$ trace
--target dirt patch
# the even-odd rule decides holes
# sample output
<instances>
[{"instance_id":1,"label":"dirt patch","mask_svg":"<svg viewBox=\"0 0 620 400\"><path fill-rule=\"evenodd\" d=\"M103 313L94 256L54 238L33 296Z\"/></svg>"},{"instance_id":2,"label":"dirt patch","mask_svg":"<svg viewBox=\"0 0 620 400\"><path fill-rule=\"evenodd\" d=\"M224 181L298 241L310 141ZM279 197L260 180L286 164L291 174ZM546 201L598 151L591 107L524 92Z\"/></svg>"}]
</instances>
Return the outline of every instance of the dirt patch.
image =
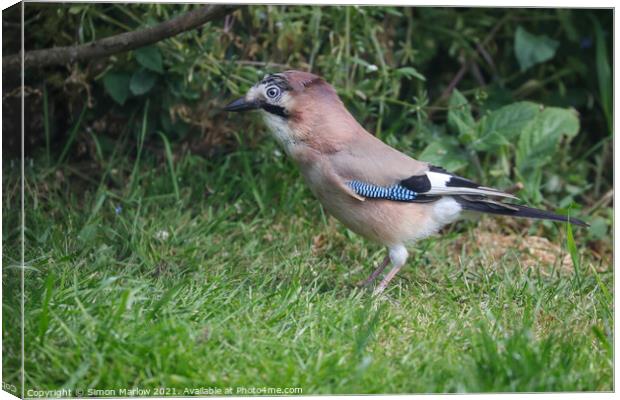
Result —
<instances>
[{"instance_id":1,"label":"dirt patch","mask_svg":"<svg viewBox=\"0 0 620 400\"><path fill-rule=\"evenodd\" d=\"M573 266L571 257L563 246L563 242L553 242L546 238L541 236L527 234L526 230L520 229L516 231L502 227L492 220L484 220L469 235L465 235L454 243L455 248L454 255L481 253L494 260L500 260L506 257L513 259L517 253L519 263L524 269L533 268L540 269L543 275L550 275L554 269L562 274L573 274Z\"/></svg>"},{"instance_id":2,"label":"dirt patch","mask_svg":"<svg viewBox=\"0 0 620 400\"><path fill-rule=\"evenodd\" d=\"M514 234L505 234L493 232L480 232L478 229L474 234L476 247L483 249L487 254L495 259L501 259L507 253L511 251L520 251L519 262L525 268L541 268L543 273L550 273L554 266L562 272L573 272L573 267L570 255L559 245L550 241L546 238L538 236L521 236Z\"/></svg>"}]
</instances>

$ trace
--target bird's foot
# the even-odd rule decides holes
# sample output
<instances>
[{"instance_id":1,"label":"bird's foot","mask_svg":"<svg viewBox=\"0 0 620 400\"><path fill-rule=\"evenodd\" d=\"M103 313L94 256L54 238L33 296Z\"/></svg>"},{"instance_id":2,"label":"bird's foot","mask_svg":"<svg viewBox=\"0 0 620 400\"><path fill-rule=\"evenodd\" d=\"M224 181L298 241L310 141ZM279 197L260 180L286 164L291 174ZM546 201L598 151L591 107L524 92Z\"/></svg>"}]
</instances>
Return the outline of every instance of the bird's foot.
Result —
<instances>
[{"instance_id":1,"label":"bird's foot","mask_svg":"<svg viewBox=\"0 0 620 400\"><path fill-rule=\"evenodd\" d=\"M377 267L367 279L362 282L358 283L357 286L361 288L365 288L369 287L372 282L383 272L388 265L389 265L390 261L389 255L386 255L386 256L379 266Z\"/></svg>"}]
</instances>

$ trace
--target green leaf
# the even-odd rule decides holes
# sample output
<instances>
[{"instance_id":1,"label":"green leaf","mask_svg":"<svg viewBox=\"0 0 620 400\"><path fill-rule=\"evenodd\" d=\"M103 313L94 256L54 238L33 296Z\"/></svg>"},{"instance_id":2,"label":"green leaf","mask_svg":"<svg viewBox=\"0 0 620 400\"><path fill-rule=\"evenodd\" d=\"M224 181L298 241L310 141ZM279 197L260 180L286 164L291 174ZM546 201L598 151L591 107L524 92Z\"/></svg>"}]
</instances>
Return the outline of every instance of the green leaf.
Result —
<instances>
[{"instance_id":1,"label":"green leaf","mask_svg":"<svg viewBox=\"0 0 620 400\"><path fill-rule=\"evenodd\" d=\"M580 262L579 255L574 239L572 229L572 224L568 223L566 224L567 236L567 246L573 265L575 273L576 281L578 286L581 287L580 272Z\"/></svg>"},{"instance_id":2,"label":"green leaf","mask_svg":"<svg viewBox=\"0 0 620 400\"><path fill-rule=\"evenodd\" d=\"M403 67L396 70L397 75L403 76L409 79L414 78L416 78L422 81L426 81L426 78L415 69L416 68L410 67Z\"/></svg>"},{"instance_id":3,"label":"green leaf","mask_svg":"<svg viewBox=\"0 0 620 400\"><path fill-rule=\"evenodd\" d=\"M517 172L524 183L527 191L531 196L538 198L542 168L550 162L562 137L573 137L579 132L579 120L575 111L561 108L547 108L538 112L534 118L524 128L517 145L516 162Z\"/></svg>"},{"instance_id":4,"label":"green leaf","mask_svg":"<svg viewBox=\"0 0 620 400\"><path fill-rule=\"evenodd\" d=\"M419 158L434 165L442 167L449 171L453 172L459 170L467 165L467 157L459 146L456 140L452 137L447 137L436 141L431 142L423 151L420 155Z\"/></svg>"},{"instance_id":5,"label":"green leaf","mask_svg":"<svg viewBox=\"0 0 620 400\"><path fill-rule=\"evenodd\" d=\"M534 35L528 32L523 27L518 26L516 31L514 43L516 57L519 63L521 71L525 71L534 65L540 63L547 61L553 58L559 45L558 41L552 39L545 35Z\"/></svg>"},{"instance_id":6,"label":"green leaf","mask_svg":"<svg viewBox=\"0 0 620 400\"><path fill-rule=\"evenodd\" d=\"M605 238L609 235L607 234L609 225L607 220L601 217L596 217L591 221L591 225L589 229L589 234L594 238L600 240Z\"/></svg>"},{"instance_id":7,"label":"green leaf","mask_svg":"<svg viewBox=\"0 0 620 400\"><path fill-rule=\"evenodd\" d=\"M68 10L70 14L76 15L83 11L86 7L83 5L72 5Z\"/></svg>"},{"instance_id":8,"label":"green leaf","mask_svg":"<svg viewBox=\"0 0 620 400\"><path fill-rule=\"evenodd\" d=\"M561 137L565 135L569 137L573 137L579 132L579 121L575 112L570 110L550 107L540 111L534 118L525 128L523 134L519 137L517 156L517 165L521 169L526 166L538 166L542 165L553 155Z\"/></svg>"},{"instance_id":9,"label":"green leaf","mask_svg":"<svg viewBox=\"0 0 620 400\"><path fill-rule=\"evenodd\" d=\"M452 93L449 102L449 109L447 119L449 129L454 132L458 133L459 139L462 143L468 143L475 139L475 130L476 124L471 112L471 107L466 99L456 88Z\"/></svg>"},{"instance_id":10,"label":"green leaf","mask_svg":"<svg viewBox=\"0 0 620 400\"><path fill-rule=\"evenodd\" d=\"M134 95L141 95L146 93L151 90L154 85L157 78L157 75L145 69L140 69L133 74L130 81L129 88Z\"/></svg>"},{"instance_id":11,"label":"green leaf","mask_svg":"<svg viewBox=\"0 0 620 400\"><path fill-rule=\"evenodd\" d=\"M129 87L130 78L129 74L117 72L111 72L107 73L103 79L104 89L118 104L123 105L130 94Z\"/></svg>"},{"instance_id":12,"label":"green leaf","mask_svg":"<svg viewBox=\"0 0 620 400\"><path fill-rule=\"evenodd\" d=\"M163 73L163 67L162 56L160 50L155 46L146 46L148 47L143 47L134 51L134 54L139 64L148 69L159 73Z\"/></svg>"},{"instance_id":13,"label":"green leaf","mask_svg":"<svg viewBox=\"0 0 620 400\"><path fill-rule=\"evenodd\" d=\"M511 143L521 135L525 127L529 124L539 111L540 106L531 102L518 102L500 108L483 117L479 122L477 128L477 138L471 145L476 151L486 151L494 149L502 145L506 145Z\"/></svg>"},{"instance_id":14,"label":"green leaf","mask_svg":"<svg viewBox=\"0 0 620 400\"><path fill-rule=\"evenodd\" d=\"M494 131L490 131L482 138L478 138L470 144L471 148L477 151L490 151L498 148L502 146L510 145L511 141L507 137L502 134L503 132Z\"/></svg>"},{"instance_id":15,"label":"green leaf","mask_svg":"<svg viewBox=\"0 0 620 400\"><path fill-rule=\"evenodd\" d=\"M525 128L523 133L519 138L517 155L516 160L518 168L523 172L529 169L540 167L553 155L561 137L565 135L569 137L573 137L579 132L579 121L575 112L570 110L558 108L546 108L538 113Z\"/></svg>"},{"instance_id":16,"label":"green leaf","mask_svg":"<svg viewBox=\"0 0 620 400\"><path fill-rule=\"evenodd\" d=\"M366 68L371 67L369 66L373 65L364 60L360 58L353 56L349 60L355 64L357 64Z\"/></svg>"}]
</instances>

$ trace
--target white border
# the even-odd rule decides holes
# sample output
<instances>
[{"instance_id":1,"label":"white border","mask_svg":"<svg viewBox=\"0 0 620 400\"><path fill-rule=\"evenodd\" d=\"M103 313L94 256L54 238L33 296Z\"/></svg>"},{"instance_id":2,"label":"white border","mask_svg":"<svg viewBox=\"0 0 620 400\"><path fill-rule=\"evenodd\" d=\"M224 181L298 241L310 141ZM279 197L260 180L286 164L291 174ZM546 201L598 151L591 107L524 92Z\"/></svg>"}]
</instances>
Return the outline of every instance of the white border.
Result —
<instances>
[{"instance_id":1,"label":"white border","mask_svg":"<svg viewBox=\"0 0 620 400\"><path fill-rule=\"evenodd\" d=\"M591 0L585 3L574 0L519 1L510 3L490 0L479 0L475 2L458 1L452 0L448 2L437 0L416 1L340 0L334 3L326 0L314 0L310 2L304 2L292 0L270 0L269 4L331 5L382 5L415 6L466 7L521 8L525 7L548 8L615 8L615 1L603 0ZM604 399L619 397L614 393L517 393L513 394L450 394L406 395L388 396L384 395L372 396L377 399L393 398L397 397L410 399L427 398L456 398L466 400L483 398L488 399L517 399L530 398L571 400L576 399ZM615 316L615 311L619 306L617 282L615 278L615 273L618 260L615 256L619 230L618 226L615 222L618 216L616 199L614 196L614 225L613 229L614 237L614 350L618 348L617 323ZM616 17L614 9L614 50L612 56L613 76L617 77L618 70L616 60L617 48L620 38L616 26ZM620 149L614 135L613 147L614 151L614 187L618 187L620 179L617 168L616 155ZM618 80L614 78L614 116L619 115L620 107L615 101L615 94L618 88ZM5 9L17 2L8 0L0 0L0 8ZM319 396L342 400L368 396ZM6 392L0 391L0 400L17 398ZM614 353L614 384L619 380L620 374L615 365L615 351ZM260 396L261 399L294 399L300 396L282 397L266 397ZM246 0L238 4L266 4L258 0ZM160 1L156 0L148 2L159 3L169 3L181 1ZM215 0L208 3L232 3L228 1ZM23 121L24 116L22 111L22 156L23 154ZM205 3L191 0L182 3ZM113 2L128 3L121 0L108 0ZM0 153L0 173L2 166L2 157ZM22 49L24 44L22 26ZM22 157L22 180L23 176L23 155ZM0 307L0 321L3 312ZM0 350L0 366L2 359L2 354ZM68 1L72 2L91 2L89 1ZM0 285L0 299L2 294L2 289ZM3 115L0 108L0 120ZM0 207L0 219L3 214ZM148 399L160 399L155 396ZM23 192L22 194L22 211L23 209ZM0 257L3 252L0 246ZM23 240L22 242L22 258L23 256ZM22 222L25 215L22 213ZM2 87L0 81L0 93ZM0 198L2 193L0 186ZM0 30L0 40L2 35ZM234 397L224 397L229 399Z\"/></svg>"}]
</instances>

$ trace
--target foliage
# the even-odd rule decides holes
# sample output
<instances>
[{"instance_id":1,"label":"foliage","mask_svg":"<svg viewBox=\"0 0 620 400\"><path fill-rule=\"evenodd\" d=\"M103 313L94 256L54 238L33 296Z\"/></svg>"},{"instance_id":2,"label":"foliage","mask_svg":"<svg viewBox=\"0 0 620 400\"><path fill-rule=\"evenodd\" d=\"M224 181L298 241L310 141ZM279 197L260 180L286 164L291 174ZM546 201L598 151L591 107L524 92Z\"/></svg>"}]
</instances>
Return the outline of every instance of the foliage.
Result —
<instances>
[{"instance_id":1,"label":"foliage","mask_svg":"<svg viewBox=\"0 0 620 400\"><path fill-rule=\"evenodd\" d=\"M505 148L513 149L516 154L514 163L516 176L523 182L527 196L538 202L542 201L539 190L541 186L542 172L551 162L549 155L556 151L562 137L572 138L579 132L579 120L573 111L559 108L545 108L541 105L530 102L517 102L489 112L477 122L472 115L470 105L460 92L455 89L450 100L450 108L447 119L448 127L461 145L477 158L495 154L499 154L496 162L487 164L486 168L501 169L501 165L507 165L512 161ZM420 158L438 165L444 165L453 170L458 170L465 166L464 160L468 158L467 151L455 149L447 152L442 143L432 143L423 151ZM511 171L505 171L507 177Z\"/></svg>"},{"instance_id":2,"label":"foliage","mask_svg":"<svg viewBox=\"0 0 620 400\"><path fill-rule=\"evenodd\" d=\"M559 42L550 38L545 35L539 36L534 35L528 32L520 26L518 26L515 33L515 40L514 44L515 50L515 54L519 63L521 70L524 71L536 64L542 63L553 58L559 45Z\"/></svg>"}]
</instances>

